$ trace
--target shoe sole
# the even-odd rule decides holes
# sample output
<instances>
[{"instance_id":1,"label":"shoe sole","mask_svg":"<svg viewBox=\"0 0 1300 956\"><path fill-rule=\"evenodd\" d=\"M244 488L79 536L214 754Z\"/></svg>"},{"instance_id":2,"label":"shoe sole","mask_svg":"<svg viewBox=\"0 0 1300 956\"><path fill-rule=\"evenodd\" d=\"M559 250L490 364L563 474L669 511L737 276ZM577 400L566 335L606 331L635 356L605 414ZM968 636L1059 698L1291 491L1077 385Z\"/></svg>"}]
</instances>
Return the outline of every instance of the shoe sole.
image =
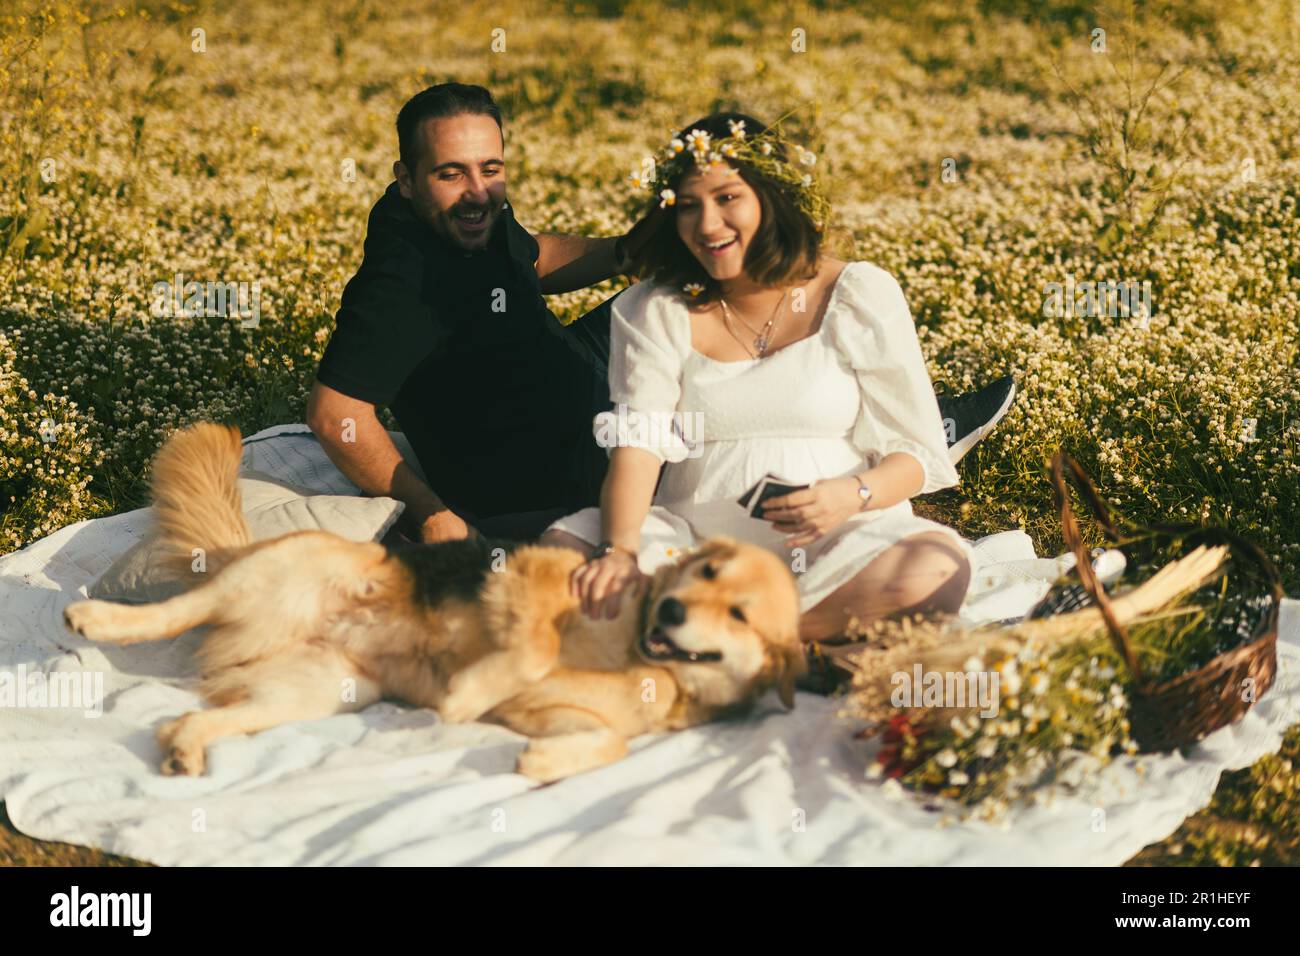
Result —
<instances>
[{"instance_id":1,"label":"shoe sole","mask_svg":"<svg viewBox=\"0 0 1300 956\"><path fill-rule=\"evenodd\" d=\"M997 411L989 421L964 437L949 448L950 461L955 465L981 440L988 435L1005 416L1009 410L1017 392L1017 388L1014 382L1006 398Z\"/></svg>"}]
</instances>

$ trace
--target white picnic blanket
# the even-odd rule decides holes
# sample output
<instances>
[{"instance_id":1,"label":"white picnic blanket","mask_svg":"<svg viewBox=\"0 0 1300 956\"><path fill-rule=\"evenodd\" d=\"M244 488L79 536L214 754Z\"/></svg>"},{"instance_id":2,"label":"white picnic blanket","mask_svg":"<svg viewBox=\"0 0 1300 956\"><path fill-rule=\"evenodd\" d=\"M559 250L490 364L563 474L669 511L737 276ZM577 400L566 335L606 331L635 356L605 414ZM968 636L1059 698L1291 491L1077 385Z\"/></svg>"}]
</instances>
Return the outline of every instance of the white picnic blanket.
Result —
<instances>
[{"instance_id":1,"label":"white picnic blanket","mask_svg":"<svg viewBox=\"0 0 1300 956\"><path fill-rule=\"evenodd\" d=\"M835 702L801 693L791 714L770 697L750 719L637 739L625 760L547 787L512 772L525 738L503 728L478 724L445 727L432 712L379 703L358 714L294 724L214 745L206 777L162 777L152 729L199 703L189 675L195 633L173 643L103 649L64 630L60 612L148 527L146 510L75 524L0 560L0 673L72 674L102 685L102 708L0 707L0 794L17 829L33 837L81 844L162 864L644 864L1117 865L1170 832L1209 800L1222 770L1243 767L1279 747L1284 729L1300 720L1300 602L1287 600L1282 611L1277 684L1242 721L1209 737L1188 754L1116 760L1091 791L1013 812L1002 824L960 823L943 826L922 800L864 779L863 770L877 744L855 741ZM1027 535L1013 530L974 542L979 564L964 615L975 621L1019 616L1044 592L1058 565L1035 557ZM356 491L327 461L303 426L282 426L246 439L244 465L328 493Z\"/></svg>"}]
</instances>

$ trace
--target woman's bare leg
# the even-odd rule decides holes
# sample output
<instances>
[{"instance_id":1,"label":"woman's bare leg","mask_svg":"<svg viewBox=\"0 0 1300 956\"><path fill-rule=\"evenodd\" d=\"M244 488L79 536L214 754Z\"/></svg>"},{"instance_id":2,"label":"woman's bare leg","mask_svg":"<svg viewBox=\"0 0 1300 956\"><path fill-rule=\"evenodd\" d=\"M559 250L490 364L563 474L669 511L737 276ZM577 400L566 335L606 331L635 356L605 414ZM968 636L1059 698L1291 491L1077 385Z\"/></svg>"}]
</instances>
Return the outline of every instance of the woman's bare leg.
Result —
<instances>
[{"instance_id":1,"label":"woman's bare leg","mask_svg":"<svg viewBox=\"0 0 1300 956\"><path fill-rule=\"evenodd\" d=\"M845 633L852 618L859 627L892 615L936 612L953 613L960 608L970 582L971 569L963 552L948 535L938 531L916 534L901 540L874 559L856 575L802 615L800 626L800 636L804 641L825 640Z\"/></svg>"}]
</instances>

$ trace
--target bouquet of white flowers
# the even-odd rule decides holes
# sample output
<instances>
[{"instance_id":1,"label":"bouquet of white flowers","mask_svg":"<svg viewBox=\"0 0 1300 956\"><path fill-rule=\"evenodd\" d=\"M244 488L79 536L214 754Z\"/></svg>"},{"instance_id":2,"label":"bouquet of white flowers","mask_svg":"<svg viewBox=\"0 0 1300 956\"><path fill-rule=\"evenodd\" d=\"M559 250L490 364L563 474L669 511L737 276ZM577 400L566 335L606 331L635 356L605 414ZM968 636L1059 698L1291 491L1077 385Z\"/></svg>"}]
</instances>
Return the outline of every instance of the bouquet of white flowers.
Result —
<instances>
[{"instance_id":1,"label":"bouquet of white flowers","mask_svg":"<svg viewBox=\"0 0 1300 956\"><path fill-rule=\"evenodd\" d=\"M856 671L844 715L869 722L859 737L884 736L867 775L894 779L904 786L949 797L987 817L999 816L1017 797L1042 796L1044 785L1074 786L1117 754L1174 749L1240 717L1271 685L1280 583L1272 566L1255 546L1221 529L1184 526L1120 531L1079 465L1060 452L1053 461L1053 479L1066 540L1075 556L1075 565L1024 620L1009 627L969 628L952 619L879 622L869 631L864 651L851 660ZM1063 471L1068 466L1115 548L1095 566L1085 551L1066 496ZM1100 564L1112 568L1103 585Z\"/></svg>"}]
</instances>

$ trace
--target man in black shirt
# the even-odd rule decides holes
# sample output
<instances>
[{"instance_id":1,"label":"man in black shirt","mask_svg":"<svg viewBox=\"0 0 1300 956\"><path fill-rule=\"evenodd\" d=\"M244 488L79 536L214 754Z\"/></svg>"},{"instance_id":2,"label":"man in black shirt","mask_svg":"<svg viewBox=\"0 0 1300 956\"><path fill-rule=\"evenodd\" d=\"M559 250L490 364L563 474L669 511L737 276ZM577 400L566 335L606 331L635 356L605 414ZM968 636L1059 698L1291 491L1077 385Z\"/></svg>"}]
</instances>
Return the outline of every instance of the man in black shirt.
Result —
<instances>
[{"instance_id":1,"label":"man in black shirt","mask_svg":"<svg viewBox=\"0 0 1300 956\"><path fill-rule=\"evenodd\" d=\"M606 376L609 328L608 303L565 328L548 310L542 296L589 286L616 274L616 240L530 234L516 221L507 199L500 114L483 88L443 83L409 101L398 118L401 160L393 166L397 179L370 212L362 266L345 287L333 334L322 359L308 404L308 422L334 463L367 493L393 495L406 503L404 531L426 542L463 537L474 529L493 536L533 538L553 520L596 501L607 458L591 437L592 417L609 406ZM428 478L427 484L406 464L375 415L379 405L389 405Z\"/></svg>"}]
</instances>

